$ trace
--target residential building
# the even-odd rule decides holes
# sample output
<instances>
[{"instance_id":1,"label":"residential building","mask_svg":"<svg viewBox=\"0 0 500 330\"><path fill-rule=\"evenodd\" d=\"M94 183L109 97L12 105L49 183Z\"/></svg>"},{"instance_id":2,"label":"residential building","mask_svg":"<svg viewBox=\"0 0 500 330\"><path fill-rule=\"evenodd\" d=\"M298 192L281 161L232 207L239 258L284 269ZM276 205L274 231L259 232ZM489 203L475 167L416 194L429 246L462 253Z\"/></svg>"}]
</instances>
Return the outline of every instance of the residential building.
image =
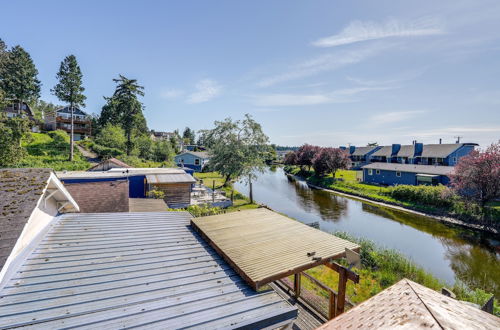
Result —
<instances>
[{"instance_id":1,"label":"residential building","mask_svg":"<svg viewBox=\"0 0 500 330\"><path fill-rule=\"evenodd\" d=\"M63 130L69 133L71 132L71 109L69 106L57 110L51 114L46 114L45 119L45 130L56 130L58 129ZM81 140L92 135L92 122L90 116L86 113L77 107L73 107L74 136L75 141Z\"/></svg>"},{"instance_id":2,"label":"residential building","mask_svg":"<svg viewBox=\"0 0 500 330\"><path fill-rule=\"evenodd\" d=\"M363 182L367 183L385 185L395 185L399 184L410 185L420 185L418 184L435 185L440 184L447 185L450 180L450 175L453 173L454 167L450 166L418 165L420 164L407 164L387 163L377 162L366 165L362 167L363 173Z\"/></svg>"},{"instance_id":3,"label":"residential building","mask_svg":"<svg viewBox=\"0 0 500 330\"><path fill-rule=\"evenodd\" d=\"M150 134L151 139L155 140L169 140L172 138L176 138L177 136L175 132L164 132L152 130L151 129Z\"/></svg>"},{"instance_id":4,"label":"residential building","mask_svg":"<svg viewBox=\"0 0 500 330\"><path fill-rule=\"evenodd\" d=\"M132 167L125 163L115 158L112 158L105 160L87 170L88 171L107 171L113 168L132 168Z\"/></svg>"},{"instance_id":5,"label":"residential building","mask_svg":"<svg viewBox=\"0 0 500 330\"><path fill-rule=\"evenodd\" d=\"M192 169L198 172L202 171L209 161L210 157L208 152L185 151L185 152L175 156L175 163L180 167L187 167Z\"/></svg>"},{"instance_id":6,"label":"residential building","mask_svg":"<svg viewBox=\"0 0 500 330\"><path fill-rule=\"evenodd\" d=\"M348 150L350 155L351 163L351 168L356 170L361 168L364 165L368 164L372 158L372 154L381 148L380 146L370 146L362 147L350 146Z\"/></svg>"},{"instance_id":7,"label":"residential building","mask_svg":"<svg viewBox=\"0 0 500 330\"><path fill-rule=\"evenodd\" d=\"M25 102L20 102L16 100L12 103L7 105L3 110L8 118L18 117L27 118L32 122L32 129L31 127L32 132L40 132L40 124L35 118L34 112L29 105Z\"/></svg>"},{"instance_id":8,"label":"residential building","mask_svg":"<svg viewBox=\"0 0 500 330\"><path fill-rule=\"evenodd\" d=\"M433 165L437 165L452 166L456 165L459 159L467 155L474 150L474 148L479 145L475 143L457 143L453 144L429 144L423 145L423 150L420 156L415 157L414 164Z\"/></svg>"},{"instance_id":9,"label":"residential building","mask_svg":"<svg viewBox=\"0 0 500 330\"><path fill-rule=\"evenodd\" d=\"M128 212L130 208L130 198L147 198L149 190L162 190L165 194L164 200L169 208L180 208L189 206L191 202L191 195L192 187L196 180L182 169L172 168L112 168L106 171L71 171L57 172L58 176L75 196L76 201L82 204L84 211L89 213L110 212Z\"/></svg>"}]
</instances>

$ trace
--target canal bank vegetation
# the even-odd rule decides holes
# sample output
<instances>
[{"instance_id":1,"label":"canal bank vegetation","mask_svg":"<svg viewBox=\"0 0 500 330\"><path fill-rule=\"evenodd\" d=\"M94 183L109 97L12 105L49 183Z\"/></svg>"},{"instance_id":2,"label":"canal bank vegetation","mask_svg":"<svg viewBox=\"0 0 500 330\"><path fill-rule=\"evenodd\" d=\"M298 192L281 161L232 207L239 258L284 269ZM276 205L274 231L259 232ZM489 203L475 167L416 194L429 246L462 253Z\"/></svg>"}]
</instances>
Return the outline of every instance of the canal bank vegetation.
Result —
<instances>
[{"instance_id":1,"label":"canal bank vegetation","mask_svg":"<svg viewBox=\"0 0 500 330\"><path fill-rule=\"evenodd\" d=\"M360 275L360 282L357 284L348 281L347 292L350 300L356 304L366 300L386 288L394 284L403 278L407 278L439 292L444 287L448 288L455 294L457 299L473 303L482 306L491 298L492 294L480 289L471 290L465 284L458 281L451 287L431 274L396 250L383 248L368 240L354 237L344 232L335 232L336 236L358 243L361 247L360 255L362 267L354 270ZM307 271L307 273L332 288L338 287L338 276L332 272L328 267L320 266ZM500 317L500 307L497 300L495 300L494 307L494 314ZM311 284L308 288L307 282L305 282L306 288L315 292L315 286ZM320 291L315 293L321 295Z\"/></svg>"},{"instance_id":2,"label":"canal bank vegetation","mask_svg":"<svg viewBox=\"0 0 500 330\"><path fill-rule=\"evenodd\" d=\"M357 172L350 170L340 170L336 171L335 176L331 174L321 176L317 175L313 169L308 170L304 169L299 166L288 165L283 168L285 172L301 178L312 185L370 199L376 201L399 206L433 215L447 216L459 219L470 223L490 226L497 229L500 224L500 209L492 202L482 207L477 203L462 198L451 189L442 185L438 186L418 186L400 185L387 187L368 184L357 181Z\"/></svg>"}]
</instances>

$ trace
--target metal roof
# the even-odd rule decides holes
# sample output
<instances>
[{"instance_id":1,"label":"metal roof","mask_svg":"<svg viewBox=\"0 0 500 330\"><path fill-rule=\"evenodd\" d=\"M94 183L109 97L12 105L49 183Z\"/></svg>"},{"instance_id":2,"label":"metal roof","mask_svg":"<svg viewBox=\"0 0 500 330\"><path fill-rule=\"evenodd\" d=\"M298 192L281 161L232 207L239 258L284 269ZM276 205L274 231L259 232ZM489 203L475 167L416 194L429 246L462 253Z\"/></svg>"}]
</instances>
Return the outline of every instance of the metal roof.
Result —
<instances>
[{"instance_id":1,"label":"metal roof","mask_svg":"<svg viewBox=\"0 0 500 330\"><path fill-rule=\"evenodd\" d=\"M277 327L292 321L298 312L273 291L255 292L189 227L190 214L186 212L142 213L73 214L60 216L53 228L35 248L0 293L0 327L28 326L38 329L71 328L75 327L113 329L134 327L167 329L186 328L208 328L212 329L245 327L252 328Z\"/></svg>"},{"instance_id":2,"label":"metal roof","mask_svg":"<svg viewBox=\"0 0 500 330\"><path fill-rule=\"evenodd\" d=\"M306 225L264 208L255 209L198 218L194 218L191 222L196 230L220 253L253 288L257 289L262 286L273 281L331 261L345 255L345 249L359 249L358 245Z\"/></svg>"},{"instance_id":3,"label":"metal roof","mask_svg":"<svg viewBox=\"0 0 500 330\"><path fill-rule=\"evenodd\" d=\"M453 166L447 166L425 165L403 164L376 162L364 166L361 168L368 169L385 170L402 172L406 172L422 174L445 175L452 175L454 168Z\"/></svg>"},{"instance_id":4,"label":"metal roof","mask_svg":"<svg viewBox=\"0 0 500 330\"><path fill-rule=\"evenodd\" d=\"M441 158L445 158L448 156L460 147L464 145L465 144L459 143L461 144L455 143L457 144L427 144L423 146L423 149L421 157Z\"/></svg>"},{"instance_id":5,"label":"metal roof","mask_svg":"<svg viewBox=\"0 0 500 330\"><path fill-rule=\"evenodd\" d=\"M200 158L206 159L210 158L210 157L209 153L204 151L200 152L190 151L185 151L175 156L177 157L181 156L185 154L191 154Z\"/></svg>"},{"instance_id":6,"label":"metal roof","mask_svg":"<svg viewBox=\"0 0 500 330\"><path fill-rule=\"evenodd\" d=\"M86 171L93 171L91 170L107 163L113 163L121 168L132 168L129 165L115 158L112 158L102 161L94 166L93 166Z\"/></svg>"},{"instance_id":7,"label":"metal roof","mask_svg":"<svg viewBox=\"0 0 500 330\"><path fill-rule=\"evenodd\" d=\"M335 329L454 329L500 329L500 318L464 303L443 295L407 279L404 279L318 328L318 330Z\"/></svg>"},{"instance_id":8,"label":"metal roof","mask_svg":"<svg viewBox=\"0 0 500 330\"><path fill-rule=\"evenodd\" d=\"M392 154L392 146L384 146L372 154L372 156L381 156L390 157Z\"/></svg>"},{"instance_id":9,"label":"metal roof","mask_svg":"<svg viewBox=\"0 0 500 330\"><path fill-rule=\"evenodd\" d=\"M190 175L185 173L183 174L150 174L146 175L146 179L149 184L157 184L180 183L194 183L197 181Z\"/></svg>"},{"instance_id":10,"label":"metal roof","mask_svg":"<svg viewBox=\"0 0 500 330\"><path fill-rule=\"evenodd\" d=\"M71 114L71 107L67 106L66 107L60 108L56 110L56 113L64 113ZM73 108L73 114L76 115L82 115L87 116L89 115L77 107L75 105Z\"/></svg>"},{"instance_id":11,"label":"metal roof","mask_svg":"<svg viewBox=\"0 0 500 330\"><path fill-rule=\"evenodd\" d=\"M353 153L352 152L352 156L363 156L374 150L375 149L379 147L377 146L367 146L365 147L355 147L355 149Z\"/></svg>"}]
</instances>

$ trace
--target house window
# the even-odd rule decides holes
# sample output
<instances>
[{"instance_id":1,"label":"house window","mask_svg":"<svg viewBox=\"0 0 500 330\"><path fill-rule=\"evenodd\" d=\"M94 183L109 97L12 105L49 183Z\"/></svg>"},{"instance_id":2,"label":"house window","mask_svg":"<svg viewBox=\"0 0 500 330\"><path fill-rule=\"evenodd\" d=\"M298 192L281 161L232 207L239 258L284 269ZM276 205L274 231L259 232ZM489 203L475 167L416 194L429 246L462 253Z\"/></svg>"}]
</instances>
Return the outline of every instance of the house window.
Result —
<instances>
[{"instance_id":1,"label":"house window","mask_svg":"<svg viewBox=\"0 0 500 330\"><path fill-rule=\"evenodd\" d=\"M195 165L200 165L200 161L197 157L197 159L195 159Z\"/></svg>"},{"instance_id":2,"label":"house window","mask_svg":"<svg viewBox=\"0 0 500 330\"><path fill-rule=\"evenodd\" d=\"M457 157L453 157L453 162L456 163L457 161Z\"/></svg>"},{"instance_id":3,"label":"house window","mask_svg":"<svg viewBox=\"0 0 500 330\"><path fill-rule=\"evenodd\" d=\"M372 169L368 169L368 175L373 175L373 170Z\"/></svg>"},{"instance_id":4,"label":"house window","mask_svg":"<svg viewBox=\"0 0 500 330\"><path fill-rule=\"evenodd\" d=\"M401 172L396 172L396 175L397 177L401 177Z\"/></svg>"},{"instance_id":5,"label":"house window","mask_svg":"<svg viewBox=\"0 0 500 330\"><path fill-rule=\"evenodd\" d=\"M380 170L377 169L376 172L377 175L380 174Z\"/></svg>"}]
</instances>

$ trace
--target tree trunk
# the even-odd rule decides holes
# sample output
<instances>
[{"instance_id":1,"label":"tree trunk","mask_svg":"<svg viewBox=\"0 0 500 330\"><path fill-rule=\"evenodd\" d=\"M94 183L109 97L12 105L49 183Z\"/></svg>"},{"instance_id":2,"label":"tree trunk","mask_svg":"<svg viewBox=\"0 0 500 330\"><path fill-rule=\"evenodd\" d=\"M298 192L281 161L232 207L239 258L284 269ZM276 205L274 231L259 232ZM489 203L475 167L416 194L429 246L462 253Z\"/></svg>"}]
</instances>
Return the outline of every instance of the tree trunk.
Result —
<instances>
[{"instance_id":1,"label":"tree trunk","mask_svg":"<svg viewBox=\"0 0 500 330\"><path fill-rule=\"evenodd\" d=\"M251 178L251 175L249 175L249 194L250 202L252 205L254 201L253 200L253 190Z\"/></svg>"},{"instance_id":2,"label":"tree trunk","mask_svg":"<svg viewBox=\"0 0 500 330\"><path fill-rule=\"evenodd\" d=\"M69 161L73 161L74 157L74 107L72 101L70 105L71 107L71 119L70 138L70 152Z\"/></svg>"},{"instance_id":3,"label":"tree trunk","mask_svg":"<svg viewBox=\"0 0 500 330\"><path fill-rule=\"evenodd\" d=\"M227 176L226 174L225 180L223 186L226 187L227 187L229 182L230 182L231 175L229 173Z\"/></svg>"},{"instance_id":4,"label":"tree trunk","mask_svg":"<svg viewBox=\"0 0 500 330\"><path fill-rule=\"evenodd\" d=\"M128 132L127 137L127 152L126 150L127 156L130 156L131 142L131 134L132 133Z\"/></svg>"}]
</instances>

